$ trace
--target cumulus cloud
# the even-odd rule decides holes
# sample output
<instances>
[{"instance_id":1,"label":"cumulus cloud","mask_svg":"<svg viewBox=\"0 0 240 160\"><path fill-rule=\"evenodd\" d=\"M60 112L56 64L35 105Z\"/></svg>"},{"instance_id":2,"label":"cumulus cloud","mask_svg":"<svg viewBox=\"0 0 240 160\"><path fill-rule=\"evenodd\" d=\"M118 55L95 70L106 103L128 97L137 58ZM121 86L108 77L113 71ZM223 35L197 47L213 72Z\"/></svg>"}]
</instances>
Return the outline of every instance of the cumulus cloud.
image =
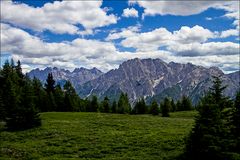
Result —
<instances>
[{"instance_id":1,"label":"cumulus cloud","mask_svg":"<svg viewBox=\"0 0 240 160\"><path fill-rule=\"evenodd\" d=\"M15 59L19 59L28 64L32 64L41 66L45 65L52 66L56 66L69 68L73 68L79 65L82 65L88 67L101 63L102 65L100 69L107 70L109 66L104 65L101 61L117 52L117 50L113 44L109 42L103 42L95 40L89 40L78 38L72 41L68 41L59 43L51 43L43 41L37 37L33 36L26 32L20 29L11 26L7 24L1 24L1 52L7 52L12 54Z\"/></svg>"},{"instance_id":2,"label":"cumulus cloud","mask_svg":"<svg viewBox=\"0 0 240 160\"><path fill-rule=\"evenodd\" d=\"M187 16L197 14L198 14L210 8L221 9L226 11L226 14L222 17L228 17L226 18L234 19L233 25L236 27L235 31L225 31L221 37L226 38L227 35L232 37L232 35L237 36L236 31L239 31L239 23L240 25L239 19L240 15L239 10L240 10L239 5L240 1L147 1L129 0L130 5L131 4L137 4L142 7L144 8L144 12L143 17L145 16L164 15L168 15ZM212 20L212 18L208 17L205 18L208 20Z\"/></svg>"},{"instance_id":3,"label":"cumulus cloud","mask_svg":"<svg viewBox=\"0 0 240 160\"><path fill-rule=\"evenodd\" d=\"M138 11L136 9L132 8L128 9L130 8L127 8L123 10L123 12L122 16L125 17L138 17Z\"/></svg>"},{"instance_id":4,"label":"cumulus cloud","mask_svg":"<svg viewBox=\"0 0 240 160\"><path fill-rule=\"evenodd\" d=\"M239 30L237 29L228 29L230 30L222 31L220 37L221 38L225 38L231 36L240 36L239 34Z\"/></svg>"},{"instance_id":5,"label":"cumulus cloud","mask_svg":"<svg viewBox=\"0 0 240 160\"><path fill-rule=\"evenodd\" d=\"M218 36L214 33L200 26L197 25L191 28L186 26L181 27L181 29L172 33L165 28L158 28L152 31L143 33L131 32L130 33L132 34L126 34L126 32L114 33L116 34L109 35L111 39L114 35L115 36L114 38L120 37L125 39L121 41L121 44L125 47L130 47L135 48L139 51L149 51L158 50L160 46L161 47L175 45L175 43L182 45L196 43L201 43L205 42L209 39ZM131 35L128 37L126 36Z\"/></svg>"},{"instance_id":6,"label":"cumulus cloud","mask_svg":"<svg viewBox=\"0 0 240 160\"><path fill-rule=\"evenodd\" d=\"M24 72L36 67L43 68L47 66L54 66L62 68L73 69L82 66L88 68L96 67L104 71L107 71L111 69L117 68L119 64L126 60L138 57L139 58L160 58L167 62L173 61L181 63L191 62L191 63L208 67L213 66L217 66L226 71L230 68L234 69L238 67L239 59L238 54L236 54L236 44L231 42L205 42L207 39L198 39L194 34L195 45L191 45L191 43L185 43L180 41L176 41L176 44L172 45L172 48L165 48L168 50L139 50L135 52L120 52L112 42L105 42L97 40L89 40L78 38L71 41L56 43L44 42L39 38L28 33L20 29L7 24L1 23L1 52L11 53L13 58L16 60L20 59L23 63ZM154 31L154 33L161 33L161 36L152 37L150 32L144 33L148 40L145 42L153 42L156 46L155 39L158 42L167 42L172 38L179 37L181 32L186 31L183 29L172 33L163 28ZM137 27L129 27L136 35L132 36L138 39L141 39L141 33L138 33ZM185 54L193 51L200 52L194 55L188 54ZM208 31L198 27L201 31L208 33ZM209 33L208 37L212 37L213 35ZM180 54L185 52L184 56ZM188 36L192 36L191 34L187 34Z\"/></svg>"},{"instance_id":7,"label":"cumulus cloud","mask_svg":"<svg viewBox=\"0 0 240 160\"><path fill-rule=\"evenodd\" d=\"M82 34L80 33L86 34L93 33L92 31L94 28L106 26L112 24L117 23L117 17L112 14L108 15L106 12L106 9L101 9L102 1L55 1L52 3L46 3L43 7L39 7L35 8L26 4L22 3L18 3L9 1L1 1L1 21L6 23L10 23L23 28L26 28L41 32L42 31L48 30L55 33L60 34L66 33L71 34ZM86 32L79 30L78 25L82 25Z\"/></svg>"}]
</instances>

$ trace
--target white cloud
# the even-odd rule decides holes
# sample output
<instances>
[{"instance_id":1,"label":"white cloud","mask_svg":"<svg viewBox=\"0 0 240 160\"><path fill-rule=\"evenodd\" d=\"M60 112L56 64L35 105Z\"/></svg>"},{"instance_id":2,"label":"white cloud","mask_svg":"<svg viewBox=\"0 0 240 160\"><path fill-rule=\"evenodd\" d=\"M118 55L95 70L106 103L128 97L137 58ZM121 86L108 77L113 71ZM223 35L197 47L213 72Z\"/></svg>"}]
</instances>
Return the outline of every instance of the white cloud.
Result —
<instances>
[{"instance_id":1,"label":"white cloud","mask_svg":"<svg viewBox=\"0 0 240 160\"><path fill-rule=\"evenodd\" d=\"M123 10L123 12L122 16L125 17L138 17L138 11L136 9L132 8L128 9L130 8L127 8Z\"/></svg>"},{"instance_id":2,"label":"white cloud","mask_svg":"<svg viewBox=\"0 0 240 160\"><path fill-rule=\"evenodd\" d=\"M177 55L182 56L186 56L190 57L199 56L220 55L238 55L239 53L239 44L230 42L210 42L206 43L202 43L204 44L199 43L195 43L185 44L184 45L177 43L170 45L166 48L170 51L171 51Z\"/></svg>"},{"instance_id":3,"label":"white cloud","mask_svg":"<svg viewBox=\"0 0 240 160\"><path fill-rule=\"evenodd\" d=\"M211 17L206 17L205 19L209 21L213 20L213 18Z\"/></svg>"},{"instance_id":4,"label":"white cloud","mask_svg":"<svg viewBox=\"0 0 240 160\"><path fill-rule=\"evenodd\" d=\"M131 47L135 48L139 51L152 51L157 50L160 48L158 47L169 46L176 44L174 43L180 44L184 46L185 44L198 43L206 42L209 38L214 38L216 35L212 32L200 26L197 25L191 28L186 26L181 27L181 29L172 33L167 30L167 29L163 28L159 28L149 32L141 33L136 33L136 32L127 35L130 35L128 38L126 33L127 32L120 32L118 35L117 33L110 35L112 34L108 35L113 39L113 35L115 39L118 36L125 39L121 41L121 44L125 47Z\"/></svg>"},{"instance_id":5,"label":"white cloud","mask_svg":"<svg viewBox=\"0 0 240 160\"><path fill-rule=\"evenodd\" d=\"M238 68L239 58L239 54L232 55L224 54L224 51L230 51L228 53L235 52L236 44L229 42L219 42L215 43L211 42L207 42L202 44L197 41L203 42L206 39L200 39L195 42L198 45L188 48L193 43L182 43L176 41L175 48L169 48L169 51L159 50L139 50L135 52L121 52L117 50L113 43L109 42L104 42L96 40L89 40L78 38L72 41L68 41L59 43L51 43L42 41L40 38L33 36L22 30L11 26L7 24L1 24L1 52L6 52L11 53L14 59L16 60L20 59L23 63L24 72L36 67L43 68L47 66L54 66L62 68L70 69L70 70L80 66L88 68L96 67L104 71L107 71L111 69L117 68L119 64L126 60L138 57L139 58L160 58L167 62L172 61L182 63L190 62L194 64L201 65L208 67L213 66L218 66L226 71L230 68ZM157 38L157 42L164 41L168 42L171 38L178 37L184 30L180 30L172 33L163 28L154 31L154 33L160 33L161 36L152 37L151 33L145 33L147 42L153 42L153 44L158 45L155 41ZM190 50L197 51L204 53L204 56L200 55L195 55L193 58L192 55L187 55L181 56L180 52L186 52ZM129 27L136 33L138 38L142 36L142 34L138 32L136 27ZM201 30L207 33L207 31L199 28ZM187 45L187 50L183 47ZM192 36L191 34L187 34L188 36ZM210 33L208 37L212 36ZM176 50L180 48L180 51Z\"/></svg>"},{"instance_id":6,"label":"white cloud","mask_svg":"<svg viewBox=\"0 0 240 160\"><path fill-rule=\"evenodd\" d=\"M186 16L191 15L198 14L210 8L221 9L226 11L226 14L223 16L232 19L234 19L233 25L236 26L236 30L239 30L239 23L240 25L239 19L240 15L239 10L240 10L239 6L240 6L239 1L179 1L147 1L129 0L130 5L134 4L138 4L140 6L144 8L144 12L143 17L144 19L144 16L165 15L171 15ZM206 20L210 20L213 18L207 17Z\"/></svg>"},{"instance_id":7,"label":"white cloud","mask_svg":"<svg viewBox=\"0 0 240 160\"><path fill-rule=\"evenodd\" d=\"M106 39L107 41L111 40L115 40L118 39L131 37L136 35L140 30L141 25L137 25L135 26L129 26L131 27L121 29L121 32L118 32L114 31L109 34Z\"/></svg>"},{"instance_id":8,"label":"white cloud","mask_svg":"<svg viewBox=\"0 0 240 160\"><path fill-rule=\"evenodd\" d=\"M1 21L9 23L19 27L26 28L41 32L41 31L48 30L55 33L61 34L66 33L73 34L82 33L79 29L77 25L82 25L87 32L83 32L91 34L94 28L106 26L117 22L117 17L112 14L108 15L104 10L107 9L101 9L102 1L56 1L52 3L46 3L43 7L39 7L35 8L23 3L17 3L9 1L1 1Z\"/></svg>"},{"instance_id":9,"label":"white cloud","mask_svg":"<svg viewBox=\"0 0 240 160\"><path fill-rule=\"evenodd\" d=\"M231 36L238 36L239 38L239 30L237 29L228 29L230 30L222 31L220 37L221 38L225 38Z\"/></svg>"},{"instance_id":10,"label":"white cloud","mask_svg":"<svg viewBox=\"0 0 240 160\"><path fill-rule=\"evenodd\" d=\"M69 68L73 68L82 63L83 66L88 67L101 63L101 69L106 70L110 69L102 62L107 57L114 54L118 51L113 44L109 42L103 42L95 40L89 40L78 38L72 41L68 42L69 41L58 43L49 43L43 41L37 37L33 36L26 32L20 29L11 26L6 24L1 24L1 52L7 52L12 54L16 59L18 58L27 64L54 66L57 66Z\"/></svg>"}]
</instances>

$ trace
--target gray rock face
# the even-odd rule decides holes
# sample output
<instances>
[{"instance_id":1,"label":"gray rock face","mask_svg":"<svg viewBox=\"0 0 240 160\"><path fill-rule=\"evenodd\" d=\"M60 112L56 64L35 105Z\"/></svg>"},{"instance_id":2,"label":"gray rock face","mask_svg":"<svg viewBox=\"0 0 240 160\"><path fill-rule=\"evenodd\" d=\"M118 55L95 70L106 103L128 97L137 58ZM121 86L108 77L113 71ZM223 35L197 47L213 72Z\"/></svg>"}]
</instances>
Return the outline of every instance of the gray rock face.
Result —
<instances>
[{"instance_id":1,"label":"gray rock face","mask_svg":"<svg viewBox=\"0 0 240 160\"><path fill-rule=\"evenodd\" d=\"M89 69L83 68L77 68L72 72L68 71L70 70L60 69L55 67L53 68L48 67L43 70L38 69L38 68L33 70L26 74L31 78L35 77L34 76L39 79L44 84L47 77L50 72L52 73L54 78L56 81L57 84L58 82L61 86L62 85L64 84L66 80L68 80L72 83L74 87L76 87L90 80L92 80L99 77L99 76L103 74L103 72L102 72L96 68Z\"/></svg>"},{"instance_id":2,"label":"gray rock face","mask_svg":"<svg viewBox=\"0 0 240 160\"><path fill-rule=\"evenodd\" d=\"M184 95L189 96L195 104L199 100L200 96L204 94L212 84L212 76L221 76L224 85L227 85L228 87L225 91L226 96L234 97L235 93L239 88L239 72L234 73L225 75L219 68L215 67L206 68L201 66L197 66L190 63L185 64L175 63L173 62L167 63L159 59L140 59L136 58L122 63L118 69L112 70L102 75L95 79L78 86L77 89L78 92L81 97L86 97L94 94L101 98L107 96L113 99L118 97L121 91L122 92L128 93L131 102L133 102L139 98L143 97L147 99L155 99L160 100L167 96L177 99Z\"/></svg>"}]
</instances>

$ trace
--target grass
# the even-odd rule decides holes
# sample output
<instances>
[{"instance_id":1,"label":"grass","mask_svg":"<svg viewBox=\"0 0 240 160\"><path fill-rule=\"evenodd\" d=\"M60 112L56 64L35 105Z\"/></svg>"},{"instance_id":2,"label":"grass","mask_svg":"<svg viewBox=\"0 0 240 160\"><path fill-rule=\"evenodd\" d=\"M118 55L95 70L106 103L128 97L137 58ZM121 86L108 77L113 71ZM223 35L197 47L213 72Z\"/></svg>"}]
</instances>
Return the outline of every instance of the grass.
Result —
<instances>
[{"instance_id":1,"label":"grass","mask_svg":"<svg viewBox=\"0 0 240 160\"><path fill-rule=\"evenodd\" d=\"M184 139L191 129L194 121L193 116L197 113L192 111L187 112L181 112L171 113L171 117L165 118L159 116L143 115L124 115L114 114L92 113L81 113L77 112L73 113L58 113L54 112L41 114L43 124L41 127L24 131L13 132L1 131L0 134L0 159L47 159L51 160L58 159L114 159L118 160L139 159L152 159L156 160L167 159L175 159L182 154L184 146Z\"/></svg>"}]
</instances>

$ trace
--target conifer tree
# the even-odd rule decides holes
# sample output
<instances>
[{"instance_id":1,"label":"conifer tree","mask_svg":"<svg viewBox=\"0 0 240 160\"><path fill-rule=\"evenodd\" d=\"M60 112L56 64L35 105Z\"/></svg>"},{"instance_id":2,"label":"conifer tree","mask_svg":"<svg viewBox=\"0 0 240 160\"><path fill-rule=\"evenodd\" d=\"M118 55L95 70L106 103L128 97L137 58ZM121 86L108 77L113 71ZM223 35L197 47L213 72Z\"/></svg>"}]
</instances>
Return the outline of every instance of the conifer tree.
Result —
<instances>
[{"instance_id":1,"label":"conifer tree","mask_svg":"<svg viewBox=\"0 0 240 160\"><path fill-rule=\"evenodd\" d=\"M227 98L223 96L223 91L225 87L222 88L221 81L218 77L214 77L213 86L210 93L209 93L203 98L202 98L198 108L199 115L196 117L196 121L193 129L187 141L186 150L186 155L187 159L194 159L198 160L203 159L232 159L225 153L229 152L228 148L229 144L229 127L226 123L226 117L223 116L223 111L224 107L223 104L227 104Z\"/></svg>"},{"instance_id":2,"label":"conifer tree","mask_svg":"<svg viewBox=\"0 0 240 160\"><path fill-rule=\"evenodd\" d=\"M192 110L193 107L192 106L191 100L187 97L185 96L183 96L181 102L181 109L184 111Z\"/></svg>"},{"instance_id":3,"label":"conifer tree","mask_svg":"<svg viewBox=\"0 0 240 160\"><path fill-rule=\"evenodd\" d=\"M116 113L117 111L117 103L115 99L112 104L112 105L111 109L112 113Z\"/></svg>"},{"instance_id":4,"label":"conifer tree","mask_svg":"<svg viewBox=\"0 0 240 160\"><path fill-rule=\"evenodd\" d=\"M79 99L78 95L77 95L75 90L72 85L70 81L67 81L64 86L65 95L64 100L65 107L66 111L76 111L79 107L78 108L79 104Z\"/></svg>"},{"instance_id":5,"label":"conifer tree","mask_svg":"<svg viewBox=\"0 0 240 160\"><path fill-rule=\"evenodd\" d=\"M65 108L64 103L64 93L60 85L58 85L60 84L56 85L54 94L54 98L56 103L57 109L56 107L56 111L64 111L64 106Z\"/></svg>"},{"instance_id":6,"label":"conifer tree","mask_svg":"<svg viewBox=\"0 0 240 160\"><path fill-rule=\"evenodd\" d=\"M92 98L92 99L90 103L90 112L98 112L99 110L99 105L97 96L94 95Z\"/></svg>"},{"instance_id":7,"label":"conifer tree","mask_svg":"<svg viewBox=\"0 0 240 160\"><path fill-rule=\"evenodd\" d=\"M55 111L57 107L54 96L55 86L55 79L54 81L52 73L49 73L47 78L46 81L45 85L45 89L47 93L48 98L46 99L47 103L47 111Z\"/></svg>"},{"instance_id":8,"label":"conifer tree","mask_svg":"<svg viewBox=\"0 0 240 160\"><path fill-rule=\"evenodd\" d=\"M117 110L117 112L122 114L127 113L129 113L131 109L131 106L129 102L128 95L123 93L122 92L119 98Z\"/></svg>"},{"instance_id":9,"label":"conifer tree","mask_svg":"<svg viewBox=\"0 0 240 160\"><path fill-rule=\"evenodd\" d=\"M171 111L174 112L176 111L176 103L175 105L173 98L171 101Z\"/></svg>"},{"instance_id":10,"label":"conifer tree","mask_svg":"<svg viewBox=\"0 0 240 160\"><path fill-rule=\"evenodd\" d=\"M171 106L171 102L170 102L169 98L165 98L163 103L162 103L160 107L161 107L162 118L163 117L169 117L170 115L169 114Z\"/></svg>"},{"instance_id":11,"label":"conifer tree","mask_svg":"<svg viewBox=\"0 0 240 160\"><path fill-rule=\"evenodd\" d=\"M102 108L104 113L109 113L110 111L109 100L107 96L106 96L102 102Z\"/></svg>"},{"instance_id":12,"label":"conifer tree","mask_svg":"<svg viewBox=\"0 0 240 160\"><path fill-rule=\"evenodd\" d=\"M35 76L32 81L33 89L34 101L37 109L41 111L42 112L46 112L48 110L47 107L48 97L46 92L43 88L42 84Z\"/></svg>"},{"instance_id":13,"label":"conifer tree","mask_svg":"<svg viewBox=\"0 0 240 160\"><path fill-rule=\"evenodd\" d=\"M142 97L140 100L136 102L135 106L133 107L132 114L143 114L147 113L147 107L144 99Z\"/></svg>"},{"instance_id":14,"label":"conifer tree","mask_svg":"<svg viewBox=\"0 0 240 160\"><path fill-rule=\"evenodd\" d=\"M159 113L159 107L157 102L155 101L153 101L151 105L149 113L153 115L158 115Z\"/></svg>"},{"instance_id":15,"label":"conifer tree","mask_svg":"<svg viewBox=\"0 0 240 160\"><path fill-rule=\"evenodd\" d=\"M45 86L47 93L51 93L49 92L53 93L55 89L55 79L54 81L52 73L49 73L47 78L46 81Z\"/></svg>"}]
</instances>

